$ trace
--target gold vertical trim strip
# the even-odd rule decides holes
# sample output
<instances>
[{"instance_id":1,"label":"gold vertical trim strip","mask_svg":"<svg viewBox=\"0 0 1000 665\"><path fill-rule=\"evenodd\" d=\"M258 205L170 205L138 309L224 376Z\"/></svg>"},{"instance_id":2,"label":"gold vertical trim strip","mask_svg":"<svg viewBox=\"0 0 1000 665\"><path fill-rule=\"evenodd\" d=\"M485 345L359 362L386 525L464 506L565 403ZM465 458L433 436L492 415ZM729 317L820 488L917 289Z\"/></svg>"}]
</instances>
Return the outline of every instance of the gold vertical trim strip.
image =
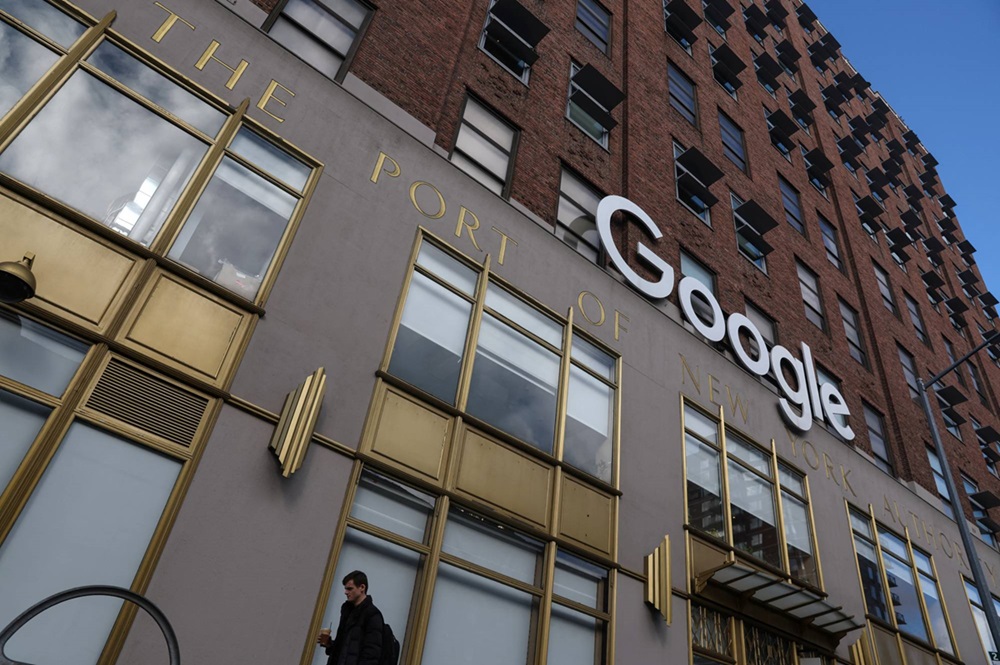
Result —
<instances>
[{"instance_id":1,"label":"gold vertical trim strip","mask_svg":"<svg viewBox=\"0 0 1000 665\"><path fill-rule=\"evenodd\" d=\"M536 643L536 665L546 665L550 632L551 609L554 583L555 564L557 553L557 549L555 541L550 541L545 544L544 555L544 565L542 583L543 590L539 615L538 633Z\"/></svg>"},{"instance_id":2,"label":"gold vertical trim strip","mask_svg":"<svg viewBox=\"0 0 1000 665\"><path fill-rule=\"evenodd\" d=\"M300 385L286 396L281 415L270 442L269 447L277 457L282 469L282 476L287 478L301 467L308 449L325 392L326 376L324 368L320 367Z\"/></svg>"},{"instance_id":3,"label":"gold vertical trim strip","mask_svg":"<svg viewBox=\"0 0 1000 665\"><path fill-rule=\"evenodd\" d=\"M386 344L381 362L379 366L381 371L388 371L391 356L398 334L398 330L411 284L418 255L425 237L424 227L419 227L415 241L412 246L408 263L408 269L398 296L390 329L390 334Z\"/></svg>"},{"instance_id":4,"label":"gold vertical trim strip","mask_svg":"<svg viewBox=\"0 0 1000 665\"><path fill-rule=\"evenodd\" d=\"M445 527L450 506L450 498L446 495L442 495L438 499L434 514L434 520L429 541L430 551L423 564L424 578L419 591L419 600L415 610L415 616L418 617L410 642L412 647L404 660L404 665L420 665L429 623L430 612L440 559L440 554L443 543ZM304 662L300 665L309 665Z\"/></svg>"},{"instance_id":5,"label":"gold vertical trim strip","mask_svg":"<svg viewBox=\"0 0 1000 665\"><path fill-rule=\"evenodd\" d=\"M770 442L771 464L773 479L772 487L774 488L778 526L778 539L781 550L779 554L783 570L790 575L790 561L788 555L788 547L785 524L783 506L783 499L775 440L773 437Z\"/></svg>"},{"instance_id":6,"label":"gold vertical trim strip","mask_svg":"<svg viewBox=\"0 0 1000 665\"><path fill-rule=\"evenodd\" d=\"M69 77L79 61L102 37L116 17L116 11L111 11L97 24L87 29L67 51L28 91L12 108L0 125L0 149L5 148L17 129L26 122L48 96L55 93L58 87Z\"/></svg>"},{"instance_id":7,"label":"gold vertical trim strip","mask_svg":"<svg viewBox=\"0 0 1000 665\"><path fill-rule=\"evenodd\" d=\"M660 614L669 626L672 622L671 598L672 594L671 575L670 541L669 535L665 535L663 540L644 560L646 573L645 592L645 602L653 606Z\"/></svg>"},{"instance_id":8,"label":"gold vertical trim strip","mask_svg":"<svg viewBox=\"0 0 1000 665\"><path fill-rule=\"evenodd\" d=\"M816 560L817 579L820 589L825 592L825 585L822 570L822 564L821 555L818 542L817 530L813 511L809 478L807 474L803 474L803 478L805 490L805 496L810 524L811 532L811 542ZM850 531L849 512L848 514L848 526ZM853 532L851 529L852 545L853 547Z\"/></svg>"},{"instance_id":9,"label":"gold vertical trim strip","mask_svg":"<svg viewBox=\"0 0 1000 665\"><path fill-rule=\"evenodd\" d=\"M905 543L909 564L914 581L925 629L930 644L937 646L926 605L920 577L920 572L916 565L911 539L909 533L908 527L904 526ZM943 598L939 596L939 600L941 600L943 605Z\"/></svg>"},{"instance_id":10,"label":"gold vertical trim strip","mask_svg":"<svg viewBox=\"0 0 1000 665\"><path fill-rule=\"evenodd\" d=\"M566 422L568 415L569 384L573 331L573 307L567 311L567 322L564 327L563 342L559 382L557 390L557 407L555 437L553 452L556 459L562 461L564 457Z\"/></svg>"},{"instance_id":11,"label":"gold vertical trim strip","mask_svg":"<svg viewBox=\"0 0 1000 665\"><path fill-rule=\"evenodd\" d=\"M331 544L330 552L322 580L320 584L312 619L308 627L302 656L300 660L300 665L310 665L314 659L316 644L316 640L329 598L336 567L345 537L348 519L363 469L363 463L359 460L355 460L348 482L343 503L338 518L337 526Z\"/></svg>"},{"instance_id":12,"label":"gold vertical trim strip","mask_svg":"<svg viewBox=\"0 0 1000 665\"><path fill-rule=\"evenodd\" d=\"M883 593L887 599L891 598L889 591L890 587L882 552L879 536L878 527L875 516L874 508L872 504L868 504L868 512L869 524L871 529L873 544L879 567ZM890 612L891 624L897 631L896 637L898 643L898 626L896 620L895 611ZM901 643L898 645L901 651Z\"/></svg>"},{"instance_id":13,"label":"gold vertical trim strip","mask_svg":"<svg viewBox=\"0 0 1000 665\"><path fill-rule=\"evenodd\" d=\"M941 604L950 641L954 652L954 657L961 662L960 648L954 632L954 630L948 609L945 600L934 556L928 555L931 562L932 571L937 593ZM963 592L965 592L963 575L959 572L959 578ZM966 599L969 600L966 592Z\"/></svg>"},{"instance_id":14,"label":"gold vertical trim strip","mask_svg":"<svg viewBox=\"0 0 1000 665\"><path fill-rule=\"evenodd\" d=\"M617 568L612 568L609 573L608 608L608 612L611 617L607 624L606 664L607 665L615 665L616 627L617 591L618 572Z\"/></svg>"},{"instance_id":15,"label":"gold vertical trim strip","mask_svg":"<svg viewBox=\"0 0 1000 665\"><path fill-rule=\"evenodd\" d=\"M476 290L474 307L467 334L463 365L460 372L458 394L455 407L464 412L467 405L469 386L473 369L474 359L483 312L487 289L489 283L491 262L491 255L487 254L484 261L479 283Z\"/></svg>"},{"instance_id":16,"label":"gold vertical trim strip","mask_svg":"<svg viewBox=\"0 0 1000 665\"><path fill-rule=\"evenodd\" d=\"M722 502L724 513L724 525L727 545L734 547L735 538L732 526L732 514L730 502L730 491L728 467L727 442L724 407L720 405L718 409L718 429L720 448L720 461L722 488L723 493Z\"/></svg>"},{"instance_id":17,"label":"gold vertical trim strip","mask_svg":"<svg viewBox=\"0 0 1000 665\"><path fill-rule=\"evenodd\" d=\"M619 355L616 359L615 368L616 374L615 387L613 435L613 486L617 489L621 489L621 444L622 378L623 358Z\"/></svg>"}]
</instances>

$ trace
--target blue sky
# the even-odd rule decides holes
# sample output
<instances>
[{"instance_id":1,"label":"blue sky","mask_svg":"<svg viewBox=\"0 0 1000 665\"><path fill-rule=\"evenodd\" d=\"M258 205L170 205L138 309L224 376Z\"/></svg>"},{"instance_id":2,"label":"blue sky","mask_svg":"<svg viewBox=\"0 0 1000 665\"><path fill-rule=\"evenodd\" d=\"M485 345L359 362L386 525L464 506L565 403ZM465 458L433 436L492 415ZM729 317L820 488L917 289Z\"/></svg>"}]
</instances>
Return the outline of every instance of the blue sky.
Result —
<instances>
[{"instance_id":1,"label":"blue sky","mask_svg":"<svg viewBox=\"0 0 1000 665\"><path fill-rule=\"evenodd\" d=\"M1000 171L996 167L1000 151L1000 95L1000 2L996 0L806 0L821 22L840 41L842 53L917 134L923 144L940 162L937 168L943 186L956 202L955 214L965 234L977 249L975 259L988 289L1000 298L1000 213L993 200Z\"/></svg>"}]
</instances>

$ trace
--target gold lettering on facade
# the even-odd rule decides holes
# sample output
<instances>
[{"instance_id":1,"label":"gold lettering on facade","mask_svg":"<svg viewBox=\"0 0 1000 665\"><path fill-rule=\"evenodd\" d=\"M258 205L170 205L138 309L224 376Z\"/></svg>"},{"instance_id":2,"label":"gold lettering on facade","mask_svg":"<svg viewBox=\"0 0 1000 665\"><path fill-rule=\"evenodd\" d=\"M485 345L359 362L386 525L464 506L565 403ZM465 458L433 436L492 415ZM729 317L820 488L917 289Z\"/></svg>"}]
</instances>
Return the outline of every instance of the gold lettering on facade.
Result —
<instances>
[{"instance_id":1,"label":"gold lettering on facade","mask_svg":"<svg viewBox=\"0 0 1000 665\"><path fill-rule=\"evenodd\" d=\"M802 444L803 458L812 469L817 470L820 468L820 457L814 445L806 439ZM811 453L812 460L810 460L810 455Z\"/></svg>"},{"instance_id":2,"label":"gold lettering on facade","mask_svg":"<svg viewBox=\"0 0 1000 665\"><path fill-rule=\"evenodd\" d=\"M822 452L822 458L826 477L833 480L834 484L840 487L840 483L837 477L832 461L826 452Z\"/></svg>"},{"instance_id":3,"label":"gold lettering on facade","mask_svg":"<svg viewBox=\"0 0 1000 665\"><path fill-rule=\"evenodd\" d=\"M843 464L839 465L839 466L844 489L848 489L855 498L857 495L849 481L849 476L851 473L852 469L846 469Z\"/></svg>"},{"instance_id":4,"label":"gold lettering on facade","mask_svg":"<svg viewBox=\"0 0 1000 665\"><path fill-rule=\"evenodd\" d=\"M214 55L221 43L213 39L194 67L202 72L209 61L214 61L232 73L225 86L227 89L232 90L249 65L249 62L241 59L239 64L235 68L229 65Z\"/></svg>"},{"instance_id":5,"label":"gold lettering on facade","mask_svg":"<svg viewBox=\"0 0 1000 665\"><path fill-rule=\"evenodd\" d=\"M257 104L257 108L280 123L285 121L284 119L276 115L265 108L269 101L273 100L284 107L287 107L287 102L274 95L277 88L280 88L294 98L295 93L272 78L264 93Z\"/></svg>"},{"instance_id":6,"label":"gold lettering on facade","mask_svg":"<svg viewBox=\"0 0 1000 665\"><path fill-rule=\"evenodd\" d=\"M620 338L620 332L628 332L628 328L621 325L621 320L630 321L630 319L618 310L615 310L615 318L614 339L619 342Z\"/></svg>"},{"instance_id":7,"label":"gold lettering on facade","mask_svg":"<svg viewBox=\"0 0 1000 665\"><path fill-rule=\"evenodd\" d=\"M383 171L390 177L397 177L402 173L399 164L395 160L385 153L380 151L373 171L370 180L372 183L377 184L380 175ZM390 162L393 166L391 171L385 169L385 165L386 161Z\"/></svg>"},{"instance_id":8,"label":"gold lettering on facade","mask_svg":"<svg viewBox=\"0 0 1000 665\"><path fill-rule=\"evenodd\" d=\"M686 360L686 358L683 354L679 354L681 360L682 370L682 385L686 385L685 375L689 377L696 390L699 395L701 394L700 381L700 369L697 377L691 369Z\"/></svg>"},{"instance_id":9,"label":"gold lettering on facade","mask_svg":"<svg viewBox=\"0 0 1000 665\"><path fill-rule=\"evenodd\" d=\"M729 385L726 385L726 390L732 414L734 417L738 409L742 417L744 424L748 424L749 414L749 401L741 398L739 394L732 391Z\"/></svg>"},{"instance_id":10,"label":"gold lettering on facade","mask_svg":"<svg viewBox=\"0 0 1000 665\"><path fill-rule=\"evenodd\" d=\"M480 222L477 216L471 211L464 206L460 206L460 210L455 230L455 236L461 238L464 229L467 229L468 235L473 245L478 251L483 252L479 246L474 235L474 231L480 228ZM468 215L474 222L471 224L466 221ZM444 208L442 197L442 215Z\"/></svg>"},{"instance_id":11,"label":"gold lettering on facade","mask_svg":"<svg viewBox=\"0 0 1000 665\"><path fill-rule=\"evenodd\" d=\"M995 572L988 562L982 561L984 567L992 582L994 587L996 584L996 579Z\"/></svg>"},{"instance_id":12,"label":"gold lettering on facade","mask_svg":"<svg viewBox=\"0 0 1000 665\"><path fill-rule=\"evenodd\" d=\"M409 189L409 197L412 204L416 210L426 217L433 219L440 219L445 214L446 206L444 198L440 191L433 185L424 181L417 181L412 183ZM437 213L432 214L424 211L418 202L416 196L417 190L423 186L429 187L437 196L439 205Z\"/></svg>"},{"instance_id":13,"label":"gold lettering on facade","mask_svg":"<svg viewBox=\"0 0 1000 665\"><path fill-rule=\"evenodd\" d=\"M577 303L580 311L584 319L589 323L596 326L601 326L605 322L606 314L603 304L597 296L588 291L583 291L579 294ZM599 314L596 320L588 314L585 304L585 299L589 296L596 304Z\"/></svg>"},{"instance_id":14,"label":"gold lettering on facade","mask_svg":"<svg viewBox=\"0 0 1000 665\"><path fill-rule=\"evenodd\" d=\"M884 507L890 518L896 524L902 524L902 520L899 514L898 504L894 501L890 502L890 501L887 495L883 495L884 503Z\"/></svg>"},{"instance_id":15,"label":"gold lettering on facade","mask_svg":"<svg viewBox=\"0 0 1000 665\"><path fill-rule=\"evenodd\" d=\"M501 242L498 257L498 264L503 265L504 263L506 250L508 241L515 246L519 244L512 238L496 227L494 226L490 229L501 236Z\"/></svg>"},{"instance_id":16,"label":"gold lettering on facade","mask_svg":"<svg viewBox=\"0 0 1000 665\"><path fill-rule=\"evenodd\" d=\"M154 5L167 12L168 16L152 36L152 40L157 43L160 43L164 37L174 25L175 23L179 21L188 27L193 31L196 30L195 26L182 18L177 14L163 5L159 2L154 2Z\"/></svg>"},{"instance_id":17,"label":"gold lettering on facade","mask_svg":"<svg viewBox=\"0 0 1000 665\"><path fill-rule=\"evenodd\" d=\"M707 374L708 380L708 385L709 399L711 403L718 405L722 405L716 398L720 391L720 390L715 383L717 380L711 373Z\"/></svg>"},{"instance_id":18,"label":"gold lettering on facade","mask_svg":"<svg viewBox=\"0 0 1000 665\"><path fill-rule=\"evenodd\" d=\"M954 558L954 550L951 549L951 545L949 540L946 535L942 532L940 532L939 537L940 544L942 550L949 559Z\"/></svg>"}]
</instances>

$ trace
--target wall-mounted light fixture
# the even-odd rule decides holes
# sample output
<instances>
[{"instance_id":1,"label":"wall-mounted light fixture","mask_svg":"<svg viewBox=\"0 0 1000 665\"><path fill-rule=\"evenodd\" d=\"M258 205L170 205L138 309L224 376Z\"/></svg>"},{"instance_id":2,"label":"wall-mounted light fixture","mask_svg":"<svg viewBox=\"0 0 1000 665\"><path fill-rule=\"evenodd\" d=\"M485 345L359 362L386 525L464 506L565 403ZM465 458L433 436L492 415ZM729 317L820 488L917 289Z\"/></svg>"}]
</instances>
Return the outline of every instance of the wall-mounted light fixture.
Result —
<instances>
[{"instance_id":1,"label":"wall-mounted light fixture","mask_svg":"<svg viewBox=\"0 0 1000 665\"><path fill-rule=\"evenodd\" d=\"M26 252L22 260L17 262L9 261L0 263L0 302L14 304L31 298L35 295L36 281L31 269L35 256L32 252Z\"/></svg>"}]
</instances>

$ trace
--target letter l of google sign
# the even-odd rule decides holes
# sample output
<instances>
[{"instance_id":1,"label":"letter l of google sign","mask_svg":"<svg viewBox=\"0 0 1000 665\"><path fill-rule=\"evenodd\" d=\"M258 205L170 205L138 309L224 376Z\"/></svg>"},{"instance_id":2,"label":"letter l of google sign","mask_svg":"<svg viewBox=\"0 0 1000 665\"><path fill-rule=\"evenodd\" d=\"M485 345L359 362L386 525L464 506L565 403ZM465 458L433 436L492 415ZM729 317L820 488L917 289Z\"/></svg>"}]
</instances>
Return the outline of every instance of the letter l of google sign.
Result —
<instances>
[{"instance_id":1,"label":"letter l of google sign","mask_svg":"<svg viewBox=\"0 0 1000 665\"><path fill-rule=\"evenodd\" d=\"M801 344L802 360L797 359L784 347L776 345L767 353L762 334L744 314L734 313L725 319L720 306L709 288L693 277L688 276L679 281L678 298L683 314L698 332L714 343L727 339L740 363L749 371L760 376L765 376L773 365L782 396L779 400L779 410L786 421L800 431L811 429L813 413L821 414L836 432L847 441L853 440L855 435L847 422L849 411L839 390L832 384L819 385L810 349L805 343ZM646 212L633 202L621 196L608 196L601 200L597 208L596 223L602 244L610 260L630 284L650 299L659 300L671 295L674 285L674 269L645 244L639 242L636 249L638 257L660 275L656 282L641 276L630 267L612 240L611 221L614 212L627 212L642 225L654 240L659 240L663 234ZM692 301L695 292L707 301L712 311L712 322L702 320ZM742 329L757 343L758 358L753 358L744 347L739 337ZM795 388L788 382L784 373L786 369L795 379Z\"/></svg>"}]
</instances>

